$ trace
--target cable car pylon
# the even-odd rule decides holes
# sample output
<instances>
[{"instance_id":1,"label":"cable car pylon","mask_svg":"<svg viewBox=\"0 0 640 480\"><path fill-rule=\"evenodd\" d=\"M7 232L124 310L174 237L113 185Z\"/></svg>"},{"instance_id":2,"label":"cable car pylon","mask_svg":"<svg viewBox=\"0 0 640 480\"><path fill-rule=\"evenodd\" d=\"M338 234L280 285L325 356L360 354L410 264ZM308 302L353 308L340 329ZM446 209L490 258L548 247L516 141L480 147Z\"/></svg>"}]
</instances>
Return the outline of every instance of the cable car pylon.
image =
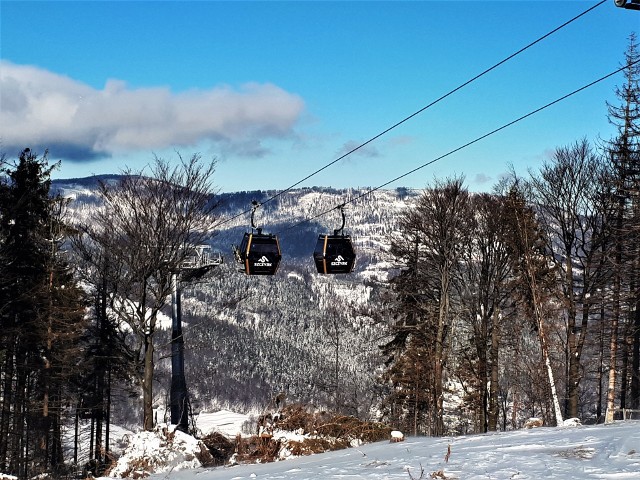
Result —
<instances>
[{"instance_id":1,"label":"cable car pylon","mask_svg":"<svg viewBox=\"0 0 640 480\"><path fill-rule=\"evenodd\" d=\"M273 275L276 273L282 257L279 242L276 235L262 233L262 228L255 225L254 218L255 212L261 205L253 199L252 204L253 206L251 214L251 232L245 232L240 247L234 246L233 248L236 259L243 267L243 271L248 275Z\"/></svg>"},{"instance_id":2,"label":"cable car pylon","mask_svg":"<svg viewBox=\"0 0 640 480\"><path fill-rule=\"evenodd\" d=\"M340 209L342 219L342 223L340 228L334 230L333 235L323 234L319 235L313 255L317 271L322 274L343 274L352 272L355 265L356 255L352 245L350 236L344 234L344 227L346 222L345 209L344 203L335 208Z\"/></svg>"},{"instance_id":3,"label":"cable car pylon","mask_svg":"<svg viewBox=\"0 0 640 480\"><path fill-rule=\"evenodd\" d=\"M178 267L171 272L172 294L172 323L171 346L171 375L170 398L170 416L171 424L176 425L178 430L188 433L189 400L185 374L184 355L184 339L182 331L182 316L181 299L182 293L181 282L189 282L201 278L213 268L223 263L222 255L218 252L214 253L209 245L194 246L184 247L186 254Z\"/></svg>"}]
</instances>

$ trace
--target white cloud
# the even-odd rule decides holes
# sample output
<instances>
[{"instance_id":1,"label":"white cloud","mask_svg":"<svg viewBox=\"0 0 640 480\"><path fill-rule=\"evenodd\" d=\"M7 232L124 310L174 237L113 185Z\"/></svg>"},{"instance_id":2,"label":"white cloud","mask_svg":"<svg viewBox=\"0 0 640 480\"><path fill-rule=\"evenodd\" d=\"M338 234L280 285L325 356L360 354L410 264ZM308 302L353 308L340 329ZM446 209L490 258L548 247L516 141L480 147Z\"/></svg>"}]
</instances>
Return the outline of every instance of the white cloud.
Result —
<instances>
[{"instance_id":1,"label":"white cloud","mask_svg":"<svg viewBox=\"0 0 640 480\"><path fill-rule=\"evenodd\" d=\"M380 155L379 151L371 144L361 146L363 142L358 142L354 140L351 140L344 143L337 153L338 156L342 156L348 154L353 156L357 155L362 157L371 158L379 157Z\"/></svg>"},{"instance_id":2,"label":"white cloud","mask_svg":"<svg viewBox=\"0 0 640 480\"><path fill-rule=\"evenodd\" d=\"M481 185L483 185L491 182L492 181L492 177L484 173L479 173L475 175L474 179L474 183Z\"/></svg>"},{"instance_id":3,"label":"white cloud","mask_svg":"<svg viewBox=\"0 0 640 480\"><path fill-rule=\"evenodd\" d=\"M266 139L290 137L304 107L303 99L272 84L247 83L236 90L228 86L174 93L166 87L132 89L120 80L108 80L103 90L97 90L76 80L32 66L18 65L3 60L0 64L0 140L3 148L20 150L25 147L49 148L55 156L77 160L108 156L114 153L195 145L204 140L220 142L228 152L235 150L245 155L260 156L266 151L260 144Z\"/></svg>"}]
</instances>

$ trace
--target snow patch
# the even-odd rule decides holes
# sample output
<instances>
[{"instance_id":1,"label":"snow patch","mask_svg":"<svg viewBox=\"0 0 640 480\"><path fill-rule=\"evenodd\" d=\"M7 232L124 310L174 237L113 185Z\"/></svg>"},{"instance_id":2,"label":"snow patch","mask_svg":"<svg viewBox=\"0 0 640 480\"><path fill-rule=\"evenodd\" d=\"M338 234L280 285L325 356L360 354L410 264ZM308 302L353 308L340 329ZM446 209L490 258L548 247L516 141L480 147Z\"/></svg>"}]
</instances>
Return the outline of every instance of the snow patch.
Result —
<instances>
[{"instance_id":1,"label":"snow patch","mask_svg":"<svg viewBox=\"0 0 640 480\"><path fill-rule=\"evenodd\" d=\"M110 477L121 478L142 478L152 474L198 468L211 462L212 458L207 448L202 442L187 434L175 429L175 426L168 426L163 424L158 426L152 431L144 431L136 434L131 437L128 445L123 454L109 473Z\"/></svg>"},{"instance_id":2,"label":"snow patch","mask_svg":"<svg viewBox=\"0 0 640 480\"><path fill-rule=\"evenodd\" d=\"M577 418L569 418L571 419L564 420L562 424L562 427L577 427L582 425L582 422Z\"/></svg>"},{"instance_id":3,"label":"snow patch","mask_svg":"<svg viewBox=\"0 0 640 480\"><path fill-rule=\"evenodd\" d=\"M286 276L290 279L298 280L300 281L304 281L304 277L300 274L296 272L291 272Z\"/></svg>"}]
</instances>

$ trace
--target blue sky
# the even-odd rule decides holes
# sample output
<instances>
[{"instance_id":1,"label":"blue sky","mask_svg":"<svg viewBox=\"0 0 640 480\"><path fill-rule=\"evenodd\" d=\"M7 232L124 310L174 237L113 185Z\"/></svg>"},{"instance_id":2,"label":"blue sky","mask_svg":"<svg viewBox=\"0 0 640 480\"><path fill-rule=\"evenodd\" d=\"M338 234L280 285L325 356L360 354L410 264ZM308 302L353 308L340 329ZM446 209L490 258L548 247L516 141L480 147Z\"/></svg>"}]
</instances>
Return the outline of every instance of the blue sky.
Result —
<instances>
[{"instance_id":1,"label":"blue sky","mask_svg":"<svg viewBox=\"0 0 640 480\"><path fill-rule=\"evenodd\" d=\"M169 159L199 153L206 159L217 158L216 184L223 191L287 188L595 4L598 1L256 1L81 1L0 1L1 30L0 103L0 150L12 158L26 145L40 152L48 147L50 160L63 161L54 178L71 178L143 168L156 155ZM376 187L611 72L621 65L630 33L640 28L640 12L616 8L610 0L510 61L299 185ZM606 101L615 102L614 87L622 82L621 73L546 110L388 186L424 187L435 178L464 174L470 189L488 192L511 163L519 174L538 167L553 149L586 137L593 141L613 135L606 117Z\"/></svg>"}]
</instances>

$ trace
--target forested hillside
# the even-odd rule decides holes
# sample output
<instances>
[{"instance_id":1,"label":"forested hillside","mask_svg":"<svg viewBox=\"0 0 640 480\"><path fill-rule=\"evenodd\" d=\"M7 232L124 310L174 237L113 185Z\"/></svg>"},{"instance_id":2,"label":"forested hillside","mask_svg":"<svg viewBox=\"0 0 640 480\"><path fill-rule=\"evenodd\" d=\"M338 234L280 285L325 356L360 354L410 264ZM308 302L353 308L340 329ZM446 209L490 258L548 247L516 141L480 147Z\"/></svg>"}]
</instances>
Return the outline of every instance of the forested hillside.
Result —
<instances>
[{"instance_id":1,"label":"forested hillside","mask_svg":"<svg viewBox=\"0 0 640 480\"><path fill-rule=\"evenodd\" d=\"M184 283L182 304L185 342L187 381L194 411L222 406L236 410L261 412L283 391L289 402L300 401L365 417L374 414L381 400L376 384L383 362L378 347L387 331L378 296L394 266L388 252L390 235L396 229L398 214L414 202L419 192L405 189L383 190L366 196L346 209L345 234L351 235L358 257L353 274L333 276L317 274L311 256L319 233L330 233L341 225L342 219L336 206L363 194L365 190L338 190L326 188L308 188L291 191L267 203L256 213L255 222L267 232L278 234L284 258L274 277L252 277L244 274L234 259L231 246L239 243L244 232L250 230L250 209L252 200L263 202L277 192L245 192L219 195L218 226L209 244L224 255L224 263L201 280ZM55 181L53 187L62 194L74 198L69 215L78 221L86 218L97 203L91 180ZM158 364L158 384L155 405L165 408L170 380L170 363L165 349ZM161 325L169 342L170 322ZM323 212L330 212L311 222L304 220Z\"/></svg>"}]
</instances>

